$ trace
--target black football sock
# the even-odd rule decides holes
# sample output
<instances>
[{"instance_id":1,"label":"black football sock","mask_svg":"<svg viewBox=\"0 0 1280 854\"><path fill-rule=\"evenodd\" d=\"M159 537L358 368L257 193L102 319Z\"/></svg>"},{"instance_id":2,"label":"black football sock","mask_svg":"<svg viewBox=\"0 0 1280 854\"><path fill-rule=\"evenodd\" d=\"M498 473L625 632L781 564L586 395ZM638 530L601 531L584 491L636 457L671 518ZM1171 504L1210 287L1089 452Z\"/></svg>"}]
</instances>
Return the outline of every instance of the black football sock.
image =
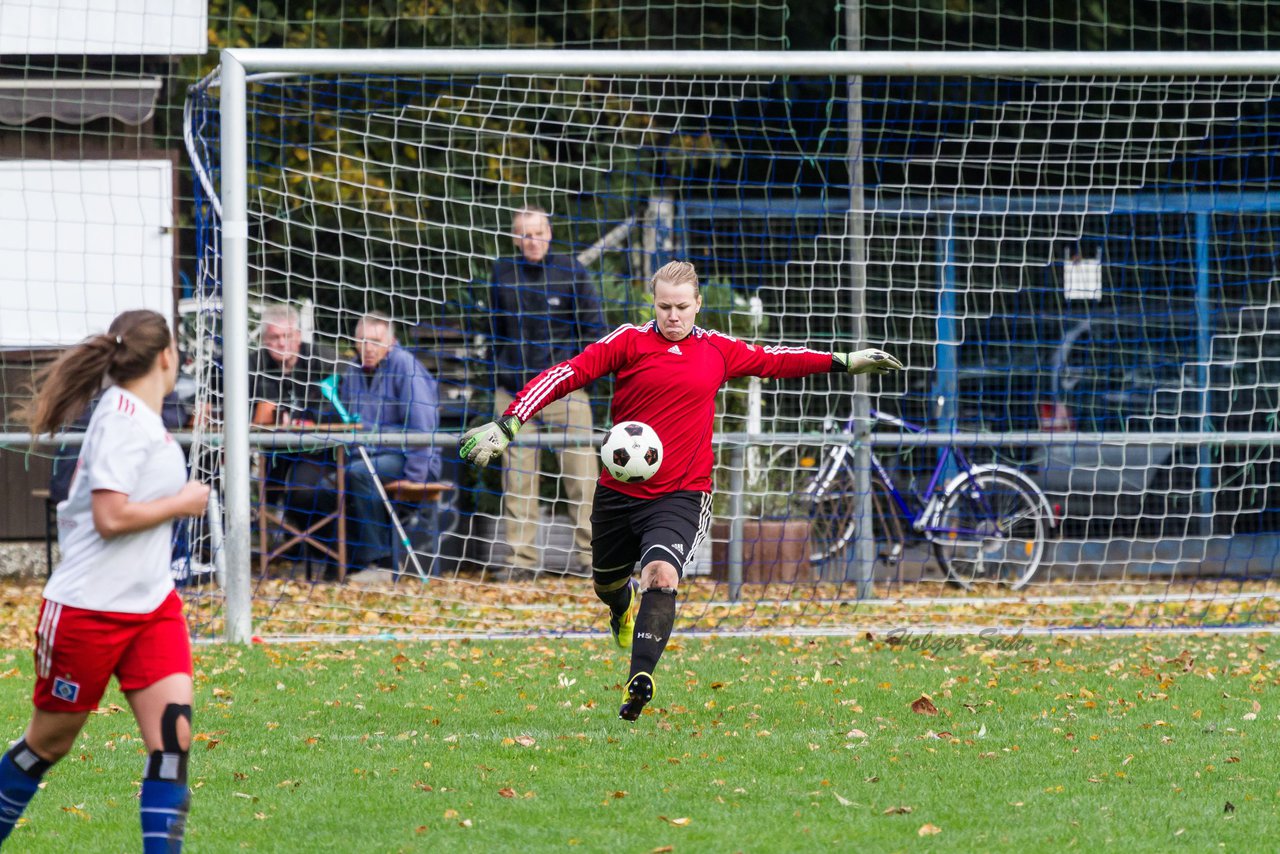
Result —
<instances>
[{"instance_id":1,"label":"black football sock","mask_svg":"<svg viewBox=\"0 0 1280 854\"><path fill-rule=\"evenodd\" d=\"M639 611L636 621L629 680L640 672L652 674L666 646L674 624L676 600L676 590L672 588L651 588L642 594Z\"/></svg>"},{"instance_id":2,"label":"black football sock","mask_svg":"<svg viewBox=\"0 0 1280 854\"><path fill-rule=\"evenodd\" d=\"M631 602L630 582L631 580L630 567L625 574L618 578L610 579L597 575L593 578L593 584L596 595L603 603L607 605L613 615L619 615L626 611Z\"/></svg>"}]
</instances>

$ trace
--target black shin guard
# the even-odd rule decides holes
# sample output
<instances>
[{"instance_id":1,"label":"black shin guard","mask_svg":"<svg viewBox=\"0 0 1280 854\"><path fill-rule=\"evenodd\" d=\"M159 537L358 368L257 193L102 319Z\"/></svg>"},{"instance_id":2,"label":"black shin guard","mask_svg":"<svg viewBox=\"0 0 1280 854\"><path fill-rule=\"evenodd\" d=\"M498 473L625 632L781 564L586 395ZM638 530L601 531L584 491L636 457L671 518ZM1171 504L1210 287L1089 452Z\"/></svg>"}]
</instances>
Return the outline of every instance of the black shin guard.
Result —
<instances>
[{"instance_id":1,"label":"black shin guard","mask_svg":"<svg viewBox=\"0 0 1280 854\"><path fill-rule=\"evenodd\" d=\"M159 780L186 785L188 773L189 748L182 747L178 732L178 719L185 718L189 726L192 719L192 709L190 705L172 703L167 705L163 713L161 724L162 750L152 751L149 755L144 779Z\"/></svg>"},{"instance_id":2,"label":"black shin guard","mask_svg":"<svg viewBox=\"0 0 1280 854\"><path fill-rule=\"evenodd\" d=\"M676 590L672 588L650 588L641 596L640 607L637 617L632 652L630 677L642 672L652 674L667 644L675 620Z\"/></svg>"},{"instance_id":3,"label":"black shin guard","mask_svg":"<svg viewBox=\"0 0 1280 854\"><path fill-rule=\"evenodd\" d=\"M54 764L42 758L29 747L24 737L13 744L7 754L17 769L31 778L37 780L41 779L46 772Z\"/></svg>"}]
</instances>

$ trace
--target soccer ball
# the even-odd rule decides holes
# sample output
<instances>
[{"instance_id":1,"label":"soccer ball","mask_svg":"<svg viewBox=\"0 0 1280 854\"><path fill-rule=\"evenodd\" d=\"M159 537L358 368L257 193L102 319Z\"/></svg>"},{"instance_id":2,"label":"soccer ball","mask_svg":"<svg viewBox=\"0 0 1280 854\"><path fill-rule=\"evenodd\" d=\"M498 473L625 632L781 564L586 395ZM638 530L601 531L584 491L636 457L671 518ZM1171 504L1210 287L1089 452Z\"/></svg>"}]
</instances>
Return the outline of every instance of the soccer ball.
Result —
<instances>
[{"instance_id":1,"label":"soccer ball","mask_svg":"<svg viewBox=\"0 0 1280 854\"><path fill-rule=\"evenodd\" d=\"M608 433L600 451L603 464L612 476L620 482L642 482L651 478L659 469L662 457L662 443L653 428L646 424L635 421L624 421L613 426Z\"/></svg>"}]
</instances>

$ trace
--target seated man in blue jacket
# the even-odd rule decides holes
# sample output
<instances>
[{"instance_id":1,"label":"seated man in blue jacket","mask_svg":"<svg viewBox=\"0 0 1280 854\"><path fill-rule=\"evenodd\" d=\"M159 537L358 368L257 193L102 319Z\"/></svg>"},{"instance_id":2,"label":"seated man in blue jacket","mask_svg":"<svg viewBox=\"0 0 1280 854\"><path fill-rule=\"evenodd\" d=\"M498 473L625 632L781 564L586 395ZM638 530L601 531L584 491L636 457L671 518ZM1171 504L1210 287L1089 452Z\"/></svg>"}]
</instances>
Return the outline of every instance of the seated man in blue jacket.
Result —
<instances>
[{"instance_id":1,"label":"seated man in blue jacket","mask_svg":"<svg viewBox=\"0 0 1280 854\"><path fill-rule=\"evenodd\" d=\"M437 382L412 354L397 346L393 321L380 314L365 314L357 324L355 334L359 363L346 365L341 373L338 397L352 419L359 417L361 432L405 433L434 432L439 427ZM391 566L393 527L368 465L356 450L346 462L346 487L350 507L352 562L355 567L382 568ZM398 480L428 482L438 479L441 469L440 449L432 446L407 447L366 447L374 470L383 482Z\"/></svg>"}]
</instances>

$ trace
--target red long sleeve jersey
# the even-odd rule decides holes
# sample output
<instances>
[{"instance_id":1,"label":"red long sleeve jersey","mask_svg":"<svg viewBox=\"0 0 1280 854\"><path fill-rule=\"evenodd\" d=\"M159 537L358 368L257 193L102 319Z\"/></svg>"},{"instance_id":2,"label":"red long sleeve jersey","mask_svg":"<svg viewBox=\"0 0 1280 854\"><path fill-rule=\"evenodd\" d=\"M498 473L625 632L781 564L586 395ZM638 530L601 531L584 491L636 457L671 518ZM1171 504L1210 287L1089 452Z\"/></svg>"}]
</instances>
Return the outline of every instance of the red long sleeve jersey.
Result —
<instances>
[{"instance_id":1,"label":"red long sleeve jersey","mask_svg":"<svg viewBox=\"0 0 1280 854\"><path fill-rule=\"evenodd\" d=\"M646 482L620 482L603 469L599 483L619 492L637 498L652 498L680 490L711 492L714 458L711 444L717 391L727 380L745 376L792 378L830 371L833 355L797 347L758 347L716 332L696 327L680 342L669 341L650 322L641 326L623 325L572 358L546 370L529 382L504 413L526 422L543 407L594 380L610 373L617 375L611 410L614 423L633 419L651 425L663 444L663 461L657 474Z\"/></svg>"}]
</instances>

